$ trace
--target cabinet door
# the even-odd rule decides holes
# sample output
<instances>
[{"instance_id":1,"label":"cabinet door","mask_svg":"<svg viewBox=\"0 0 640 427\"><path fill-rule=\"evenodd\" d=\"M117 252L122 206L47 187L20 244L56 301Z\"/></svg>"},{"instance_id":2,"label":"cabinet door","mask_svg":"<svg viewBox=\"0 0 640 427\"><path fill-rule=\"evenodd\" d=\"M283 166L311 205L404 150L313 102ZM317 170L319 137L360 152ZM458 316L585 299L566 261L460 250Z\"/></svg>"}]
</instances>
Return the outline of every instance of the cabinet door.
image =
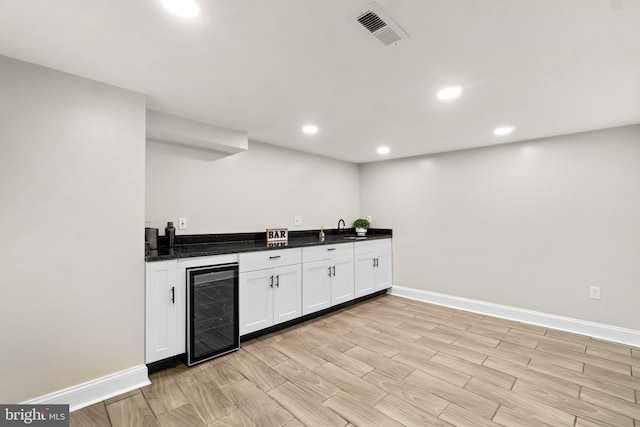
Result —
<instances>
[{"instance_id":1,"label":"cabinet door","mask_svg":"<svg viewBox=\"0 0 640 427\"><path fill-rule=\"evenodd\" d=\"M184 315L180 316L186 303L184 289L179 286L177 275L176 261L151 262L146 264L145 292L146 296L145 325L145 363L150 363L180 354L185 352L184 331L185 322Z\"/></svg>"},{"instance_id":2,"label":"cabinet door","mask_svg":"<svg viewBox=\"0 0 640 427\"><path fill-rule=\"evenodd\" d=\"M273 270L260 270L239 274L239 303L240 335L243 335L260 330L273 325L273 299L275 286L272 287Z\"/></svg>"},{"instance_id":3,"label":"cabinet door","mask_svg":"<svg viewBox=\"0 0 640 427\"><path fill-rule=\"evenodd\" d=\"M354 299L354 259L352 255L348 257L338 258L333 261L333 276L331 280L331 305L336 305Z\"/></svg>"},{"instance_id":4,"label":"cabinet door","mask_svg":"<svg viewBox=\"0 0 640 427\"><path fill-rule=\"evenodd\" d=\"M301 296L302 289L301 272L301 264L277 268L273 270L275 283L273 305L273 325L281 323L301 316L302 299Z\"/></svg>"},{"instance_id":5,"label":"cabinet door","mask_svg":"<svg viewBox=\"0 0 640 427\"><path fill-rule=\"evenodd\" d=\"M357 298L370 294L374 292L374 253L363 253L355 256L355 298Z\"/></svg>"},{"instance_id":6,"label":"cabinet door","mask_svg":"<svg viewBox=\"0 0 640 427\"><path fill-rule=\"evenodd\" d=\"M392 272L391 253L388 252L376 254L376 266L374 269L374 291L379 291L385 289L390 288L392 284Z\"/></svg>"},{"instance_id":7,"label":"cabinet door","mask_svg":"<svg viewBox=\"0 0 640 427\"><path fill-rule=\"evenodd\" d=\"M331 277L332 273L330 261L317 261L313 262L307 262L303 264L303 273L302 277L303 281L302 290L302 314L305 315L330 307L331 303Z\"/></svg>"}]
</instances>

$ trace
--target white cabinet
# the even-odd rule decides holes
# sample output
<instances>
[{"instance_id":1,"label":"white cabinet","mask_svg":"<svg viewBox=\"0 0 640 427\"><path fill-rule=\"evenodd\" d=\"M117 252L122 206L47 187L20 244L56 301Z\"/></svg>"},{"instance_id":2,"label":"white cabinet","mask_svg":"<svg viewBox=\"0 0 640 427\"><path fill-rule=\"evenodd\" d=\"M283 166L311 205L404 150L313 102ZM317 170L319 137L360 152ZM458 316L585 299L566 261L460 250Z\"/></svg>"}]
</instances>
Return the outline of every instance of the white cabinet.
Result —
<instances>
[{"instance_id":1,"label":"white cabinet","mask_svg":"<svg viewBox=\"0 0 640 427\"><path fill-rule=\"evenodd\" d=\"M327 308L331 306L331 278L332 274L330 261L323 260L323 261L308 262L304 263L302 272L303 276L303 297L302 306L303 314L305 315Z\"/></svg>"},{"instance_id":2,"label":"white cabinet","mask_svg":"<svg viewBox=\"0 0 640 427\"><path fill-rule=\"evenodd\" d=\"M185 353L186 349L186 312L187 296L186 271L190 268L226 263L239 262L239 323L240 335L246 335L288 321L391 287L392 277L392 263L391 238L297 248L280 249L234 254L150 262L146 262L146 306L145 319L146 343L145 360L147 364Z\"/></svg>"},{"instance_id":3,"label":"white cabinet","mask_svg":"<svg viewBox=\"0 0 640 427\"><path fill-rule=\"evenodd\" d=\"M239 287L240 334L245 335L301 316L302 279L301 270L301 249L283 249L278 250L244 253L239 255L240 272Z\"/></svg>"},{"instance_id":4,"label":"white cabinet","mask_svg":"<svg viewBox=\"0 0 640 427\"><path fill-rule=\"evenodd\" d=\"M145 287L146 297L145 324L145 363L150 363L180 354L185 353L185 318L186 298L184 286L180 286L177 271L177 260L150 262L146 264L146 283Z\"/></svg>"},{"instance_id":5,"label":"white cabinet","mask_svg":"<svg viewBox=\"0 0 640 427\"><path fill-rule=\"evenodd\" d=\"M344 244L326 245L306 248L302 249L303 268L302 273L303 282L302 293L302 314L305 315L354 299L354 285L353 242Z\"/></svg>"},{"instance_id":6,"label":"white cabinet","mask_svg":"<svg viewBox=\"0 0 640 427\"><path fill-rule=\"evenodd\" d=\"M357 242L354 249L355 259L355 297L357 298L385 289L390 288L392 284L392 256L391 239L382 239L363 242Z\"/></svg>"},{"instance_id":7,"label":"white cabinet","mask_svg":"<svg viewBox=\"0 0 640 427\"><path fill-rule=\"evenodd\" d=\"M391 240L387 240L386 244L380 244L380 250L375 252L374 283L374 291L378 291L392 287L392 257Z\"/></svg>"}]
</instances>

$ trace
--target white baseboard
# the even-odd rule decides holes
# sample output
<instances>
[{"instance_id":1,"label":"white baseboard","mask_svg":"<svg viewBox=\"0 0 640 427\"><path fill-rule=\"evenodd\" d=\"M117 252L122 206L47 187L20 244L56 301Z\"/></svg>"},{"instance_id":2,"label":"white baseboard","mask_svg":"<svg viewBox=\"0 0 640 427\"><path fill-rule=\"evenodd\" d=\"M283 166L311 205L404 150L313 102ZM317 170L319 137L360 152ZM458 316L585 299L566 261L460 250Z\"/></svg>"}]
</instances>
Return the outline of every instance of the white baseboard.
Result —
<instances>
[{"instance_id":1,"label":"white baseboard","mask_svg":"<svg viewBox=\"0 0 640 427\"><path fill-rule=\"evenodd\" d=\"M405 287L393 286L389 293L393 295L435 304L501 318L540 326L592 337L640 348L640 331L560 316L465 298Z\"/></svg>"},{"instance_id":2,"label":"white baseboard","mask_svg":"<svg viewBox=\"0 0 640 427\"><path fill-rule=\"evenodd\" d=\"M69 404L71 412L141 387L150 384L148 377L148 371L146 365L140 365L129 369L122 371L59 391L24 402L24 404Z\"/></svg>"}]
</instances>

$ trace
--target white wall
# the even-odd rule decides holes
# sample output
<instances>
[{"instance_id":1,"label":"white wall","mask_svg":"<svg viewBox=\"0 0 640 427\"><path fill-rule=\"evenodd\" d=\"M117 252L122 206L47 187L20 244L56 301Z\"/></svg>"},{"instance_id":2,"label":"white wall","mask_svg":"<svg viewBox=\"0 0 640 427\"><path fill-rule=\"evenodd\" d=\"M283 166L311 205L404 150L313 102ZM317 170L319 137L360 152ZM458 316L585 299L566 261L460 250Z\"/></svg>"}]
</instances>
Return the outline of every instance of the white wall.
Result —
<instances>
[{"instance_id":1,"label":"white wall","mask_svg":"<svg viewBox=\"0 0 640 427\"><path fill-rule=\"evenodd\" d=\"M361 165L361 206L363 214L372 214L376 223L394 228L394 285L404 286L633 329L640 329L638 306L640 299L640 125L409 159ZM589 299L590 286L601 286L602 300Z\"/></svg>"},{"instance_id":2,"label":"white wall","mask_svg":"<svg viewBox=\"0 0 640 427\"><path fill-rule=\"evenodd\" d=\"M2 163L0 170L0 222L2 229L0 251L1 292L0 303L0 403L18 403L73 386L144 363L144 261L143 257L145 100L143 96L102 84L0 56L0 143Z\"/></svg>"},{"instance_id":3,"label":"white wall","mask_svg":"<svg viewBox=\"0 0 640 427\"><path fill-rule=\"evenodd\" d=\"M263 231L267 228L287 227L291 230L317 229L321 227L335 228L339 219L344 218L348 225L359 215L359 170L357 165L295 151L257 142L249 141L249 151L222 158L209 152L151 141L147 141L146 172L146 217L152 227L159 228L162 235L167 221L173 221L177 229L178 217L187 217L188 227L186 231L177 230L177 234L248 232ZM295 215L302 216L302 226L294 226Z\"/></svg>"}]
</instances>

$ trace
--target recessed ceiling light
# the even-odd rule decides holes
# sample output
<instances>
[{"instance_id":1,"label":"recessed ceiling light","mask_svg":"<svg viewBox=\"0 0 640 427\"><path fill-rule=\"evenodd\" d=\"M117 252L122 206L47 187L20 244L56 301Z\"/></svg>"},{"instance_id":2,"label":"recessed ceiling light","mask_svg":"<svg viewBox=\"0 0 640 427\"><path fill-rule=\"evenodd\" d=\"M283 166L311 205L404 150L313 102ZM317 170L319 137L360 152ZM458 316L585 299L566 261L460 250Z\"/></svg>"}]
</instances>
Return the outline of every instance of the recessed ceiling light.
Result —
<instances>
[{"instance_id":1,"label":"recessed ceiling light","mask_svg":"<svg viewBox=\"0 0 640 427\"><path fill-rule=\"evenodd\" d=\"M377 148L377 153L382 155L387 154L390 152L390 148L385 146L384 146Z\"/></svg>"},{"instance_id":2,"label":"recessed ceiling light","mask_svg":"<svg viewBox=\"0 0 640 427\"><path fill-rule=\"evenodd\" d=\"M302 129L302 131L306 134L316 134L318 131L318 127L314 125L305 125Z\"/></svg>"},{"instance_id":3,"label":"recessed ceiling light","mask_svg":"<svg viewBox=\"0 0 640 427\"><path fill-rule=\"evenodd\" d=\"M187 18L193 18L199 14L199 7L195 0L160 0L164 7L172 13L179 16Z\"/></svg>"},{"instance_id":4,"label":"recessed ceiling light","mask_svg":"<svg viewBox=\"0 0 640 427\"><path fill-rule=\"evenodd\" d=\"M495 129L493 133L498 136L507 135L513 132L515 128L511 126L503 126L505 127L500 127Z\"/></svg>"},{"instance_id":5,"label":"recessed ceiling light","mask_svg":"<svg viewBox=\"0 0 640 427\"><path fill-rule=\"evenodd\" d=\"M450 86L452 87L447 87L440 90L437 95L439 99L445 100L452 99L456 98L462 94L463 88L460 86Z\"/></svg>"}]
</instances>

